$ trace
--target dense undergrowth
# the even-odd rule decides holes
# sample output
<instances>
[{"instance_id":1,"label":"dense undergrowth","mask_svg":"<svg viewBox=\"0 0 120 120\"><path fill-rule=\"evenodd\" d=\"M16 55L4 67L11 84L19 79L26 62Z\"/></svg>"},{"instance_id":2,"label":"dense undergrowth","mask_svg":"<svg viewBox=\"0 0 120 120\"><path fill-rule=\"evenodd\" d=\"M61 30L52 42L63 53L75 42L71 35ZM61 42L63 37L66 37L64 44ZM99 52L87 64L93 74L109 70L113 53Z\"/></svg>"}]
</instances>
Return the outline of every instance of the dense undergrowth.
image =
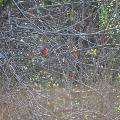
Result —
<instances>
[{"instance_id":1,"label":"dense undergrowth","mask_svg":"<svg viewBox=\"0 0 120 120\"><path fill-rule=\"evenodd\" d=\"M0 74L0 120L119 120L120 108L120 51L119 36L120 28L119 23L120 2L116 0L101 1L97 0L52 0L26 0L20 1L12 0L11 2L8 0L0 0Z\"/></svg>"}]
</instances>

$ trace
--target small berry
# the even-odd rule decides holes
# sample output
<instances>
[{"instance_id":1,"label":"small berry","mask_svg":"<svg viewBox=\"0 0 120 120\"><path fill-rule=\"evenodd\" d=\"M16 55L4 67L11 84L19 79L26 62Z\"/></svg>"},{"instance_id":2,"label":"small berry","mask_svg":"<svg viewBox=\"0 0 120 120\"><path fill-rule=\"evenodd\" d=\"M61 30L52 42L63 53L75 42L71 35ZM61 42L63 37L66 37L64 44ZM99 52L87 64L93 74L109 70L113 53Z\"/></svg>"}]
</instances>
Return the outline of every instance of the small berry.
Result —
<instances>
[{"instance_id":1,"label":"small berry","mask_svg":"<svg viewBox=\"0 0 120 120\"><path fill-rule=\"evenodd\" d=\"M41 52L43 56L47 57L49 52L49 49L47 48L43 48Z\"/></svg>"},{"instance_id":2,"label":"small berry","mask_svg":"<svg viewBox=\"0 0 120 120\"><path fill-rule=\"evenodd\" d=\"M74 71L70 71L69 74L70 79L71 78L75 78L76 74L76 72Z\"/></svg>"}]
</instances>

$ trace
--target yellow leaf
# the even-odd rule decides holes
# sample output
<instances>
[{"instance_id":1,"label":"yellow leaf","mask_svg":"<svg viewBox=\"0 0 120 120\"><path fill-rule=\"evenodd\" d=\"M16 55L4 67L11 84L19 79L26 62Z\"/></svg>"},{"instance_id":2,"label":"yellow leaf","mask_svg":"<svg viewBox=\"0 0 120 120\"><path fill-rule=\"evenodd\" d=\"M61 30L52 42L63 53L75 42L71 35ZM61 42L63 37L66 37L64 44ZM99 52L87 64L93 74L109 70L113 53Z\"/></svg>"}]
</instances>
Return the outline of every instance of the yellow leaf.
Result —
<instances>
[{"instance_id":1,"label":"yellow leaf","mask_svg":"<svg viewBox=\"0 0 120 120\"><path fill-rule=\"evenodd\" d=\"M50 108L52 106L52 102L48 100L47 103L47 104Z\"/></svg>"},{"instance_id":2,"label":"yellow leaf","mask_svg":"<svg viewBox=\"0 0 120 120\"><path fill-rule=\"evenodd\" d=\"M88 51L84 54L89 54L96 55L97 54L97 50L96 49L92 49L90 50L86 50Z\"/></svg>"},{"instance_id":3,"label":"yellow leaf","mask_svg":"<svg viewBox=\"0 0 120 120\"><path fill-rule=\"evenodd\" d=\"M118 73L118 79L120 79L120 73Z\"/></svg>"},{"instance_id":4,"label":"yellow leaf","mask_svg":"<svg viewBox=\"0 0 120 120\"><path fill-rule=\"evenodd\" d=\"M88 115L84 115L84 120L88 120Z\"/></svg>"}]
</instances>

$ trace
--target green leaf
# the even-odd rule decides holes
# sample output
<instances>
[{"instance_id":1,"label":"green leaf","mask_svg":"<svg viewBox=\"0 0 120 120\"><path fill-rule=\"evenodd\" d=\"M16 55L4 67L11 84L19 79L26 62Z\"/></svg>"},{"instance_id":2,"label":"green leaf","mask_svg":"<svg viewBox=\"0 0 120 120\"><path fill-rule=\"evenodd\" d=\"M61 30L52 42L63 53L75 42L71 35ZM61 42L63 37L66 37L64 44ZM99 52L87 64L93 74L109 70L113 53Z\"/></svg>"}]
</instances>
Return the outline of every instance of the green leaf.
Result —
<instances>
[{"instance_id":1,"label":"green leaf","mask_svg":"<svg viewBox=\"0 0 120 120\"><path fill-rule=\"evenodd\" d=\"M114 108L116 112L120 112L120 104L118 103L116 103L114 107Z\"/></svg>"},{"instance_id":2,"label":"green leaf","mask_svg":"<svg viewBox=\"0 0 120 120\"><path fill-rule=\"evenodd\" d=\"M0 1L0 7L4 6L3 5L3 2L5 1L1 0Z\"/></svg>"},{"instance_id":3,"label":"green leaf","mask_svg":"<svg viewBox=\"0 0 120 120\"><path fill-rule=\"evenodd\" d=\"M80 71L80 67L77 63L76 68L79 72Z\"/></svg>"}]
</instances>

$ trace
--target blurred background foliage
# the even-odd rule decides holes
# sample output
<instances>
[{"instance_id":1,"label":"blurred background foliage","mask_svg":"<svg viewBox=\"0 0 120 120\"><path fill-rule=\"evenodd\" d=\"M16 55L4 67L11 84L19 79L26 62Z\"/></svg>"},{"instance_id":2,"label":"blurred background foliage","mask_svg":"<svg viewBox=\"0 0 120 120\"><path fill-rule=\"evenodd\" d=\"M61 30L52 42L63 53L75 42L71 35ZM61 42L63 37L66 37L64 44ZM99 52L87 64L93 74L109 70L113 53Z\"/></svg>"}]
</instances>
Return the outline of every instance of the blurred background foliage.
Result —
<instances>
[{"instance_id":1,"label":"blurred background foliage","mask_svg":"<svg viewBox=\"0 0 120 120\"><path fill-rule=\"evenodd\" d=\"M0 1L0 6L3 6L3 2L5 1L1 0Z\"/></svg>"}]
</instances>

